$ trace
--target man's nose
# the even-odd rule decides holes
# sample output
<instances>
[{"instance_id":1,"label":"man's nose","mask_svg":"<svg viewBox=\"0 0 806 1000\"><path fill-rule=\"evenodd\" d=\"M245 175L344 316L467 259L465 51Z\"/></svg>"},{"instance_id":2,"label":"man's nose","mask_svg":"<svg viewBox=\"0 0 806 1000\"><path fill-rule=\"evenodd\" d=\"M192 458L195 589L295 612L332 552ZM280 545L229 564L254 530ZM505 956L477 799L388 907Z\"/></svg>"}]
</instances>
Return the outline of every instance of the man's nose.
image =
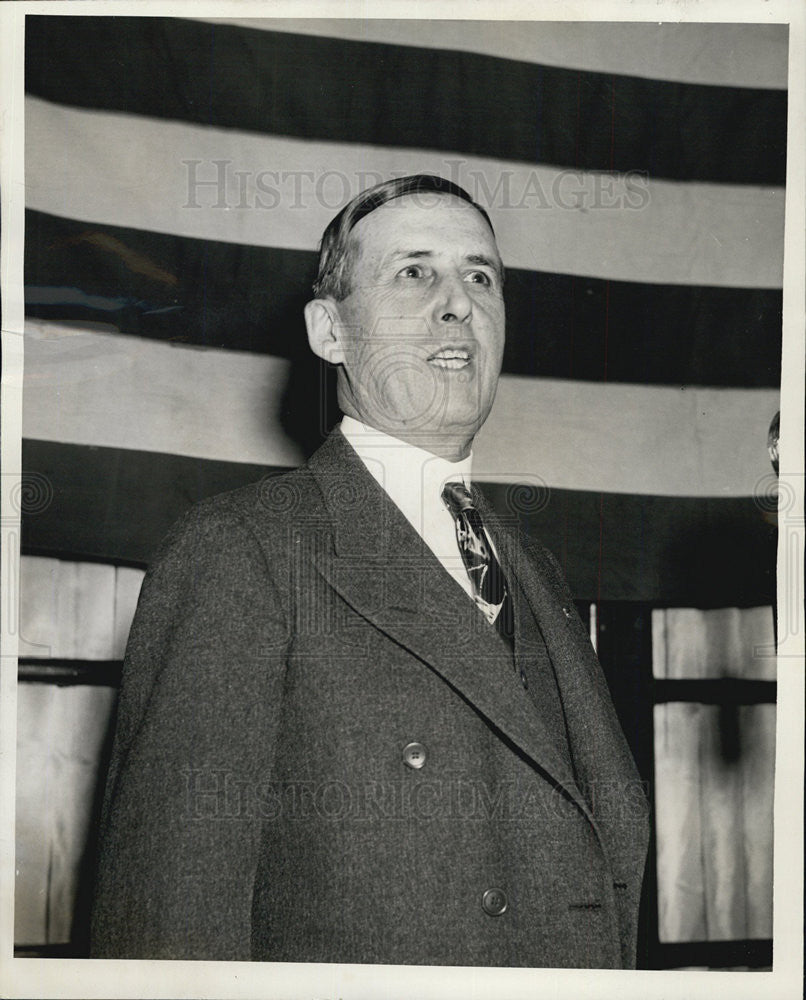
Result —
<instances>
[{"instance_id":1,"label":"man's nose","mask_svg":"<svg viewBox=\"0 0 806 1000\"><path fill-rule=\"evenodd\" d=\"M433 315L436 322L445 324L466 323L472 315L472 300L468 292L467 286L459 275L443 277L438 287L434 303L434 310Z\"/></svg>"}]
</instances>

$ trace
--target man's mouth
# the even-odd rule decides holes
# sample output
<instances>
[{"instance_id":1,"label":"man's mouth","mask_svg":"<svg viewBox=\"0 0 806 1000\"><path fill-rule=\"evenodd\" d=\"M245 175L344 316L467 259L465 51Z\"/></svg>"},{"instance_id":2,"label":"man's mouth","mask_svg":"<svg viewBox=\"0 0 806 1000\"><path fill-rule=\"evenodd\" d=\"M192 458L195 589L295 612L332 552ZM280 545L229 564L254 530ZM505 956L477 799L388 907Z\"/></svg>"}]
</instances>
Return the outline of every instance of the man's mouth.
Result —
<instances>
[{"instance_id":1,"label":"man's mouth","mask_svg":"<svg viewBox=\"0 0 806 1000\"><path fill-rule=\"evenodd\" d=\"M440 368L452 370L459 370L469 365L472 359L472 354L468 349L462 348L453 348L447 347L441 349L428 357L426 361L430 364Z\"/></svg>"}]
</instances>

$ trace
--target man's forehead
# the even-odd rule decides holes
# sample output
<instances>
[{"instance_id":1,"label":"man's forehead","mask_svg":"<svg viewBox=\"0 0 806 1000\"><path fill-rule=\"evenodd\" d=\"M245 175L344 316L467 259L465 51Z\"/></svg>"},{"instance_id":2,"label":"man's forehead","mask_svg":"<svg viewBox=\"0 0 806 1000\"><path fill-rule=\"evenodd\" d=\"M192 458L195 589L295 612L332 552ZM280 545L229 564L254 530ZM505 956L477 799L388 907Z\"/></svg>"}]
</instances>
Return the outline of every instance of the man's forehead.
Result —
<instances>
[{"instance_id":1,"label":"man's forehead","mask_svg":"<svg viewBox=\"0 0 806 1000\"><path fill-rule=\"evenodd\" d=\"M498 256L495 237L487 221L474 205L452 194L426 191L411 193L392 199L362 218L352 229L350 236L360 244L388 244L383 248L391 252L406 250L422 252L433 248L429 246L411 244L408 234L427 233L430 239L450 240L453 234L474 240L479 243L479 250ZM389 241L394 241L395 247L388 246Z\"/></svg>"}]
</instances>

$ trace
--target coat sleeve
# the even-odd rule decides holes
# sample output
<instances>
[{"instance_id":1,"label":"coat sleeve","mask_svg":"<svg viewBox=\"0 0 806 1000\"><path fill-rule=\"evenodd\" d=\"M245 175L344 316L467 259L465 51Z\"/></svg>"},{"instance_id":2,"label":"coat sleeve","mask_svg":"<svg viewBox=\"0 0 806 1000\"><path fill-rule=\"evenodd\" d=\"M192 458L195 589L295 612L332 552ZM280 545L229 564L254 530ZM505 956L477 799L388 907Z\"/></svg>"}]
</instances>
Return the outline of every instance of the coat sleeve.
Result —
<instances>
[{"instance_id":1,"label":"coat sleeve","mask_svg":"<svg viewBox=\"0 0 806 1000\"><path fill-rule=\"evenodd\" d=\"M279 717L288 640L286 598L273 584L265 556L246 524L232 511L210 504L197 506L170 534L161 553L146 576L126 651L116 730L101 821L99 858L91 933L91 953L96 958L249 959L252 891L259 847L261 790L270 782Z\"/></svg>"}]
</instances>

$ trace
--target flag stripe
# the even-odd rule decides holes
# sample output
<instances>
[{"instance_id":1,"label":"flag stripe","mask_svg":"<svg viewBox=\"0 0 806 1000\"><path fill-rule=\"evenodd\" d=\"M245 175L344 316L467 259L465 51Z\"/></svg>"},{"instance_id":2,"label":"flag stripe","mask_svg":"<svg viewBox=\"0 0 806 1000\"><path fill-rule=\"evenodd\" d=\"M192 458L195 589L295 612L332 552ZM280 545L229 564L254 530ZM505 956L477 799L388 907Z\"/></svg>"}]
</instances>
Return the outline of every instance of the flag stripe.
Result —
<instances>
[{"instance_id":1,"label":"flag stripe","mask_svg":"<svg viewBox=\"0 0 806 1000\"><path fill-rule=\"evenodd\" d=\"M303 461L304 453L284 431L281 421L291 364L285 359L218 350L203 350L53 324L27 323L23 433L27 437L73 443L162 452L291 468ZM316 381L305 399L305 405L316 410Z\"/></svg>"},{"instance_id":2,"label":"flag stripe","mask_svg":"<svg viewBox=\"0 0 806 1000\"><path fill-rule=\"evenodd\" d=\"M683 496L746 496L770 486L771 470L766 444L768 429L780 402L776 390L755 391L669 388L537 379L507 376L500 379L494 408L474 444L474 476L506 483L535 482L554 488L632 494Z\"/></svg>"},{"instance_id":3,"label":"flag stripe","mask_svg":"<svg viewBox=\"0 0 806 1000\"><path fill-rule=\"evenodd\" d=\"M29 97L26 107L26 198L29 209L85 221L239 244L314 250L327 223L359 190L394 174L429 172L454 178L489 209L505 266L645 282L781 288L784 189L702 183L682 184L634 175L625 177L396 148L340 142L314 142L224 130L137 116L80 111Z\"/></svg>"},{"instance_id":4,"label":"flag stripe","mask_svg":"<svg viewBox=\"0 0 806 1000\"><path fill-rule=\"evenodd\" d=\"M26 19L27 91L43 98L101 110L116 110L206 125L340 142L347 136L356 143L452 151L530 163L541 162L589 170L646 171L653 177L780 186L785 176L786 94L777 90L704 86L538 65L476 54L255 30L176 19L31 16Z\"/></svg>"},{"instance_id":5,"label":"flag stripe","mask_svg":"<svg viewBox=\"0 0 806 1000\"><path fill-rule=\"evenodd\" d=\"M755 606L772 602L775 559L775 533L752 498L709 499L614 495L560 490L530 491L504 484L481 484L497 509L517 518L525 531L549 544L562 563L577 600L637 600L680 607ZM49 479L54 491L50 505L25 519L22 543L26 555L56 555L73 559L96 558L147 564L171 523L194 501L280 471L247 464L210 461L157 453L59 444L28 439L23 442L23 467Z\"/></svg>"},{"instance_id":6,"label":"flag stripe","mask_svg":"<svg viewBox=\"0 0 806 1000\"><path fill-rule=\"evenodd\" d=\"M301 428L307 415L310 437L325 431L336 414L333 381L321 382L318 366L311 363L293 373L289 361L243 353L198 349L58 325L29 323L26 333L26 379L23 432L31 438L159 452L277 466L295 466L304 459L305 446L290 436L287 427ZM768 426L779 405L777 390L692 389L505 376L500 379L494 408L474 444L474 476L507 483L532 482L565 489L686 496L748 496L771 472L766 446ZM449 385L436 375L432 383L420 382L421 417L425 422L443 409ZM423 346L414 342L409 356L395 343L387 360L378 362L385 374L409 360L429 374L422 364Z\"/></svg>"},{"instance_id":7,"label":"flag stripe","mask_svg":"<svg viewBox=\"0 0 806 1000\"><path fill-rule=\"evenodd\" d=\"M316 271L315 253L196 240L138 230L94 225L29 211L26 218L26 312L32 317L112 324L127 334L182 343L298 358L308 350L302 311ZM649 285L512 269L506 274L507 340L503 371L522 375L678 385L776 387L780 380L782 294L778 290Z\"/></svg>"},{"instance_id":8,"label":"flag stripe","mask_svg":"<svg viewBox=\"0 0 806 1000\"><path fill-rule=\"evenodd\" d=\"M326 37L480 53L505 59L605 73L613 73L699 84L782 89L787 88L788 26L784 24L670 23L613 22L487 21L462 20L365 18L195 18L215 24L229 24L252 29L318 35Z\"/></svg>"},{"instance_id":9,"label":"flag stripe","mask_svg":"<svg viewBox=\"0 0 806 1000\"><path fill-rule=\"evenodd\" d=\"M23 439L22 451L26 474L48 484L47 502L23 512L22 547L26 555L42 555L75 560L97 559L134 566L147 566L170 525L195 501L244 485L272 473L289 471L242 463L207 461L183 456L126 449L92 447Z\"/></svg>"}]
</instances>

